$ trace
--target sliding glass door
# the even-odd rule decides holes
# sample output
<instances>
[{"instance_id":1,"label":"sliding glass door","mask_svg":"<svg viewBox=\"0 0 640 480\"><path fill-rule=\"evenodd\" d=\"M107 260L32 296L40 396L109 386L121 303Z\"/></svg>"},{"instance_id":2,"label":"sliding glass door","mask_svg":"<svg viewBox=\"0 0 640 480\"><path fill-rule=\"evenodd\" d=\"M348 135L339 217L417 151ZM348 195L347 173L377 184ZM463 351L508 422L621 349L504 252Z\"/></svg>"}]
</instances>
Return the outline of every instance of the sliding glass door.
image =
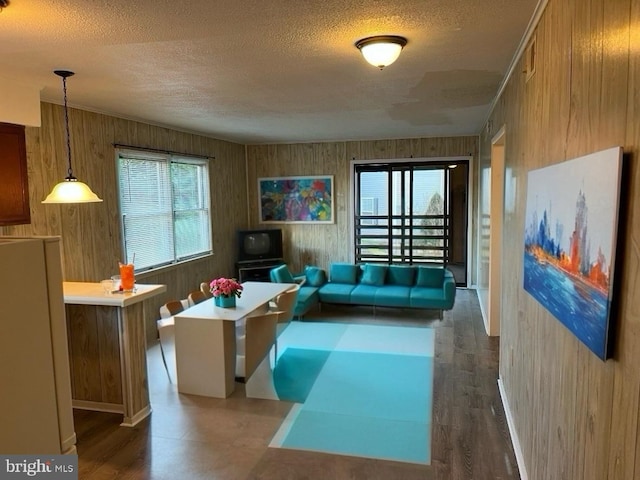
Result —
<instances>
[{"instance_id":1,"label":"sliding glass door","mask_svg":"<svg viewBox=\"0 0 640 480\"><path fill-rule=\"evenodd\" d=\"M466 242L468 161L450 162L422 162L355 165L355 196L354 241L356 262L399 264L443 264L452 268L458 284L466 284Z\"/></svg>"}]
</instances>

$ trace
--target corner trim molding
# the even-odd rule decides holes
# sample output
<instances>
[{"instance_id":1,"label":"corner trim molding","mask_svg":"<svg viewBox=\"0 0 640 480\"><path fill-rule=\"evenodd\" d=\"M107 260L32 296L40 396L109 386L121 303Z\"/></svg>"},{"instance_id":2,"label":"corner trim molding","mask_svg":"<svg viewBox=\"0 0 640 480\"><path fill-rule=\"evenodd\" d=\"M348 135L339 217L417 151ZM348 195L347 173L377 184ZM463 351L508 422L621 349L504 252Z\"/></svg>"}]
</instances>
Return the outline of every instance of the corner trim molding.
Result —
<instances>
[{"instance_id":1,"label":"corner trim molding","mask_svg":"<svg viewBox=\"0 0 640 480\"><path fill-rule=\"evenodd\" d=\"M509 405L501 376L497 382L509 430L520 475L521 480L528 480L528 476L521 447Z\"/></svg>"},{"instance_id":2,"label":"corner trim molding","mask_svg":"<svg viewBox=\"0 0 640 480\"><path fill-rule=\"evenodd\" d=\"M487 116L483 124L483 129L484 129L490 118L511 77L516 70L517 65L523 55L534 32L537 27L549 0L539 0L523 36L518 46L505 75L490 106Z\"/></svg>"},{"instance_id":3,"label":"corner trim molding","mask_svg":"<svg viewBox=\"0 0 640 480\"><path fill-rule=\"evenodd\" d=\"M125 417L123 421L119 426L128 427L134 427L148 416L151 414L152 410L150 406L146 406L141 410L131 417Z\"/></svg>"},{"instance_id":4,"label":"corner trim molding","mask_svg":"<svg viewBox=\"0 0 640 480\"><path fill-rule=\"evenodd\" d=\"M68 438L62 439L61 444L61 449L63 454L77 454L76 446L77 440L76 434L74 431Z\"/></svg>"}]
</instances>

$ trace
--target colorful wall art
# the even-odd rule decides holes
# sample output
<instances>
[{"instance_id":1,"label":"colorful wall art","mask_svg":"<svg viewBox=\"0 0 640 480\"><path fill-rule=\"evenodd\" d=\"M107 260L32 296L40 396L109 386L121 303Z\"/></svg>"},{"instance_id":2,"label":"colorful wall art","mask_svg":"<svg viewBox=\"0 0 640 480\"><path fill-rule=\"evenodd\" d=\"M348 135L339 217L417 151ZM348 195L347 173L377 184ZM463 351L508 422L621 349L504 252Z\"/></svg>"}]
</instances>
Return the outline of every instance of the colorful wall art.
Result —
<instances>
[{"instance_id":1,"label":"colorful wall art","mask_svg":"<svg viewBox=\"0 0 640 480\"><path fill-rule=\"evenodd\" d=\"M622 148L616 147L529 172L524 237L524 288L603 361L610 356L611 308L617 232L622 160Z\"/></svg>"},{"instance_id":2,"label":"colorful wall art","mask_svg":"<svg viewBox=\"0 0 640 480\"><path fill-rule=\"evenodd\" d=\"M334 223L333 200L333 176L304 176L298 177L258 178L260 218L261 223Z\"/></svg>"}]
</instances>

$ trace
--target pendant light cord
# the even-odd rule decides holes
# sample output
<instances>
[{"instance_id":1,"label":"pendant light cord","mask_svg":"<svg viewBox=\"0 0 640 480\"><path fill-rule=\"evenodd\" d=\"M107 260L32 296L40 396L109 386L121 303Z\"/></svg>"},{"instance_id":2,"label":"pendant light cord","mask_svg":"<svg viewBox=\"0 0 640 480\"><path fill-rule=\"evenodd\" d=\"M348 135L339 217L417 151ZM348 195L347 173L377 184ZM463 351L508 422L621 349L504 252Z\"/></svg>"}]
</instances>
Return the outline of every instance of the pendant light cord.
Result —
<instances>
[{"instance_id":1,"label":"pendant light cord","mask_svg":"<svg viewBox=\"0 0 640 480\"><path fill-rule=\"evenodd\" d=\"M66 178L70 180L75 179L73 175L71 164L71 156L70 135L69 120L67 102L67 94L66 77L63 77L63 82L64 104L65 119L66 137L67 147L68 169L68 175Z\"/></svg>"},{"instance_id":2,"label":"pendant light cord","mask_svg":"<svg viewBox=\"0 0 640 480\"><path fill-rule=\"evenodd\" d=\"M66 70L54 70L53 73L63 79L63 89L66 138L68 169L68 174L63 181L55 185L48 196L41 202L45 204L71 204L103 202L85 183L78 181L73 174L71 160L71 149L69 119L67 99L67 89L66 78L75 74L74 72Z\"/></svg>"}]
</instances>

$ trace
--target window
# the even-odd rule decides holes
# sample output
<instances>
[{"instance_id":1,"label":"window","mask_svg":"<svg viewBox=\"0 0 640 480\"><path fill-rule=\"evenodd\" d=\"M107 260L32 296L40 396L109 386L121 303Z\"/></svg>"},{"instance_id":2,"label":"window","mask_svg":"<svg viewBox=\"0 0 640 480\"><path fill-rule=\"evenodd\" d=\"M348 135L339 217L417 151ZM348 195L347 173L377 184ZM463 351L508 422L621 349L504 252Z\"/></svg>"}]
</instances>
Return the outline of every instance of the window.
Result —
<instances>
[{"instance_id":1,"label":"window","mask_svg":"<svg viewBox=\"0 0 640 480\"><path fill-rule=\"evenodd\" d=\"M460 219L464 231L466 223L465 211L452 189L467 184L466 162L430 161L399 162L375 164L363 163L355 165L355 204L360 206L354 218L355 262L402 263L441 263L449 265L456 260L453 240L465 238L453 230L453 220Z\"/></svg>"},{"instance_id":2,"label":"window","mask_svg":"<svg viewBox=\"0 0 640 480\"><path fill-rule=\"evenodd\" d=\"M209 179L208 159L188 157L152 152L118 149L117 154L120 212L125 258L131 262L135 256L135 267L137 272L177 263L212 252L211 233Z\"/></svg>"},{"instance_id":3,"label":"window","mask_svg":"<svg viewBox=\"0 0 640 480\"><path fill-rule=\"evenodd\" d=\"M377 219L369 219L364 217L374 216L378 214L378 199L374 197L360 197L360 209L361 225L377 225Z\"/></svg>"}]
</instances>

